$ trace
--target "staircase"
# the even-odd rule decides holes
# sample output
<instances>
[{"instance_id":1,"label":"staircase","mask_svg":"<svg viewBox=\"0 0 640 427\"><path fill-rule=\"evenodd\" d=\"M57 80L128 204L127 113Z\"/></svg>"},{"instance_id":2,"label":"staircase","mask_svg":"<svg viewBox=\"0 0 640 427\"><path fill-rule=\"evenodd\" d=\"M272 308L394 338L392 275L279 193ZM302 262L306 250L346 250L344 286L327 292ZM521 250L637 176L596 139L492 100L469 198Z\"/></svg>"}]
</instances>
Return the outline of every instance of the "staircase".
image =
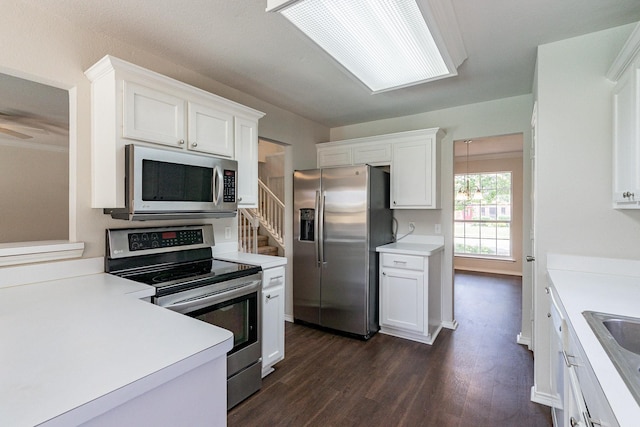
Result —
<instances>
[{"instance_id":1,"label":"staircase","mask_svg":"<svg viewBox=\"0 0 640 427\"><path fill-rule=\"evenodd\" d=\"M267 255L280 256L284 256L284 204L269 189L261 180L258 180L259 186L258 209L239 209L238 219L238 233L239 239L238 250L242 252L255 253Z\"/></svg>"}]
</instances>

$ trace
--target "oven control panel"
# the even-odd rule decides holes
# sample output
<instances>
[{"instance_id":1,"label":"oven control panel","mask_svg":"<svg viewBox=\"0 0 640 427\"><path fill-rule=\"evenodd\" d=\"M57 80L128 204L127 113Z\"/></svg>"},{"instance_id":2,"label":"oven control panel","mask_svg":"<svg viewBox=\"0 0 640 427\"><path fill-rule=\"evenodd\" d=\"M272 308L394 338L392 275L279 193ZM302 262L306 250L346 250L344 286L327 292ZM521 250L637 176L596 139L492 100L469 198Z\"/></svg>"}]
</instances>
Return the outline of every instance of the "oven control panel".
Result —
<instances>
[{"instance_id":1,"label":"oven control panel","mask_svg":"<svg viewBox=\"0 0 640 427\"><path fill-rule=\"evenodd\" d=\"M136 232L128 234L129 250L133 251L159 248L188 246L203 243L203 236L201 228L193 230L180 230L164 231L142 232Z\"/></svg>"},{"instance_id":2,"label":"oven control panel","mask_svg":"<svg viewBox=\"0 0 640 427\"><path fill-rule=\"evenodd\" d=\"M151 228L107 229L107 257L112 258L121 258L134 255L149 255L188 249L211 248L215 244L212 224L204 224L202 225L158 227Z\"/></svg>"}]
</instances>

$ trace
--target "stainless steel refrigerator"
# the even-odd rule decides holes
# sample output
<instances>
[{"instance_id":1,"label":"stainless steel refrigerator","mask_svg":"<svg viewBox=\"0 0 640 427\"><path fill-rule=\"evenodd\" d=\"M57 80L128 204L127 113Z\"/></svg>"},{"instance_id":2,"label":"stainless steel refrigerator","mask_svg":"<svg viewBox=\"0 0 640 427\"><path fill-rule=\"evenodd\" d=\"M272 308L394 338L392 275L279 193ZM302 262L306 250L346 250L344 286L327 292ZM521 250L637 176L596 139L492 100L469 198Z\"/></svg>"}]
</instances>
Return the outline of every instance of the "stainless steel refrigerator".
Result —
<instances>
[{"instance_id":1,"label":"stainless steel refrigerator","mask_svg":"<svg viewBox=\"0 0 640 427\"><path fill-rule=\"evenodd\" d=\"M295 171L294 178L293 304L295 320L355 335L366 339L379 330L378 315L378 259L375 247L392 241L392 213L389 207L389 173L381 169L365 165L359 166Z\"/></svg>"}]
</instances>

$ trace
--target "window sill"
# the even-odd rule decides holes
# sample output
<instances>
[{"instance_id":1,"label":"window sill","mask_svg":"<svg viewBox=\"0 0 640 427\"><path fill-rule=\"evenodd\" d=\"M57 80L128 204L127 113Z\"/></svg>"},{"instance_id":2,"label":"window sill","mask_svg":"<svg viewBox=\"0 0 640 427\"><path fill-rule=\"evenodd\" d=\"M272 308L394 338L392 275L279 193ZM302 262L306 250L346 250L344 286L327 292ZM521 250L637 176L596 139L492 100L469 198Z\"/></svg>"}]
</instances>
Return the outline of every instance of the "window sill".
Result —
<instances>
[{"instance_id":1,"label":"window sill","mask_svg":"<svg viewBox=\"0 0 640 427\"><path fill-rule=\"evenodd\" d=\"M0 244L0 266L5 266L50 261L65 259L77 258L81 257L84 250L84 242L55 241L39 241L33 242L5 243Z\"/></svg>"},{"instance_id":2,"label":"window sill","mask_svg":"<svg viewBox=\"0 0 640 427\"><path fill-rule=\"evenodd\" d=\"M515 262L517 260L511 257L504 257L496 256L469 254L458 254L454 253L454 257L462 258L475 259L492 261Z\"/></svg>"}]
</instances>

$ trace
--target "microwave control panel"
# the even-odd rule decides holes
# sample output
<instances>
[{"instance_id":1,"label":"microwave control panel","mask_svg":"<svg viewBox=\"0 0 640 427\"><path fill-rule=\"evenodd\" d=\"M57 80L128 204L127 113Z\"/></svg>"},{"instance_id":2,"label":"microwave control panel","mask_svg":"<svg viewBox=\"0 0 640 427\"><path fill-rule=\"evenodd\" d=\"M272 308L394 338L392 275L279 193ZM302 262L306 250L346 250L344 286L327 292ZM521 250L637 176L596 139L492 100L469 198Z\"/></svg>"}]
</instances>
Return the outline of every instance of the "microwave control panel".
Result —
<instances>
[{"instance_id":1,"label":"microwave control panel","mask_svg":"<svg viewBox=\"0 0 640 427\"><path fill-rule=\"evenodd\" d=\"M223 202L229 202L234 203L236 200L236 170L226 170L225 168L223 175Z\"/></svg>"}]
</instances>

